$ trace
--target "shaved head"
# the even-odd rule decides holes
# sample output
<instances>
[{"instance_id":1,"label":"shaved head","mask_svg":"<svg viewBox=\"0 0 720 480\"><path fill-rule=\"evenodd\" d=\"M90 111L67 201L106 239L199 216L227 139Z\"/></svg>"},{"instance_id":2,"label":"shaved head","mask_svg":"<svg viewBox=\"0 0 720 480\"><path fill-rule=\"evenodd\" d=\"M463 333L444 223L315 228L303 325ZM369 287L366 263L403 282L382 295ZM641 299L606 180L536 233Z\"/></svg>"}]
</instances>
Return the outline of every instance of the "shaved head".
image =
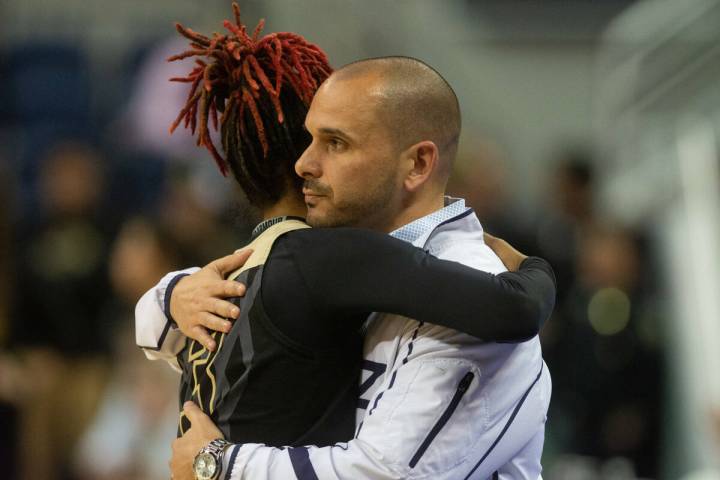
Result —
<instances>
[{"instance_id":1,"label":"shaved head","mask_svg":"<svg viewBox=\"0 0 720 480\"><path fill-rule=\"evenodd\" d=\"M403 149L421 141L428 140L435 143L440 153L439 173L441 177L449 177L456 154L461 126L461 115L457 96L446 80L433 68L421 61L413 58L396 56L362 60L347 65L336 71L332 76L334 81L352 80L362 78L371 80L373 85L372 95L377 101L378 119L385 124L399 149Z\"/></svg>"}]
</instances>

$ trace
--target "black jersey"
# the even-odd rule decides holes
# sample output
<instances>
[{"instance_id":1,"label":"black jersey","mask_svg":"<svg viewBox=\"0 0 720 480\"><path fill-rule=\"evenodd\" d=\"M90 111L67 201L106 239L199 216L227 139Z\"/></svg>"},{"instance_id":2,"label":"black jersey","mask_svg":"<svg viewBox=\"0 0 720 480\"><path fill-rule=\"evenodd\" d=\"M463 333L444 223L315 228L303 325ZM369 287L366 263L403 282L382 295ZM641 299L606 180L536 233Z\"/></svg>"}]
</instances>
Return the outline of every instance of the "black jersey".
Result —
<instances>
[{"instance_id":1,"label":"black jersey","mask_svg":"<svg viewBox=\"0 0 720 480\"><path fill-rule=\"evenodd\" d=\"M270 225L251 242L252 256L234 278L248 287L245 295L232 300L242 311L228 334L216 333L217 351L209 352L196 342L190 341L177 357L182 368L181 401L194 400L211 417L226 437L236 443L262 443L275 446L330 445L353 437L362 349L362 326L372 311L393 313L453 328L488 341L519 341L534 336L553 309L555 289L553 273L546 261L530 257L518 272L508 272L496 276L453 262L440 260L421 250L384 234L357 228L311 229L301 221L289 220Z\"/></svg>"}]
</instances>

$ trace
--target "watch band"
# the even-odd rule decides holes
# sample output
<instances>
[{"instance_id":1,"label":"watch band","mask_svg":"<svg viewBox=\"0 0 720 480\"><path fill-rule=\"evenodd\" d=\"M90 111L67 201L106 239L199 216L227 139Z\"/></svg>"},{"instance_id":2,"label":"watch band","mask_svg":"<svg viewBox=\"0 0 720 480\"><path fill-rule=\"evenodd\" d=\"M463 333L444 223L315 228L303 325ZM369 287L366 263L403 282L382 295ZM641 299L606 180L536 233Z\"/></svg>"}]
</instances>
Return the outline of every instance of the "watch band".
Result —
<instances>
[{"instance_id":1,"label":"watch band","mask_svg":"<svg viewBox=\"0 0 720 480\"><path fill-rule=\"evenodd\" d=\"M203 450L214 455L218 455L222 456L226 448L231 444L223 438L218 438L211 441Z\"/></svg>"}]
</instances>

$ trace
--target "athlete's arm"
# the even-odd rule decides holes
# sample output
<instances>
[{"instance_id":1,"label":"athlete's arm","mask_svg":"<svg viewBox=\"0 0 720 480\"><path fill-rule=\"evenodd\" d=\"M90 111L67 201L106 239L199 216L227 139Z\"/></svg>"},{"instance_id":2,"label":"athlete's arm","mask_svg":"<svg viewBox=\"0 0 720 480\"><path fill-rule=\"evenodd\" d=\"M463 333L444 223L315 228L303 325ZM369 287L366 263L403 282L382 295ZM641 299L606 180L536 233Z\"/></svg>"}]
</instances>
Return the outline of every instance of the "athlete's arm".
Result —
<instances>
[{"instance_id":1,"label":"athlete's arm","mask_svg":"<svg viewBox=\"0 0 720 480\"><path fill-rule=\"evenodd\" d=\"M523 341L537 334L553 310L555 295L555 278L548 262L536 257L525 258L519 271L494 275L450 261L440 260L422 250L384 234L360 229L336 228L332 229L310 229L292 232L277 240L275 250L293 255L293 262L307 287L303 295L309 295L315 317L331 322L344 321L350 313L378 311L397 314L464 332L487 341ZM263 282L263 301L274 321L287 325L296 318L297 309L303 300L298 296L293 297L283 286L283 280L294 273L285 266L291 262L273 262L274 254L266 266Z\"/></svg>"}]
</instances>

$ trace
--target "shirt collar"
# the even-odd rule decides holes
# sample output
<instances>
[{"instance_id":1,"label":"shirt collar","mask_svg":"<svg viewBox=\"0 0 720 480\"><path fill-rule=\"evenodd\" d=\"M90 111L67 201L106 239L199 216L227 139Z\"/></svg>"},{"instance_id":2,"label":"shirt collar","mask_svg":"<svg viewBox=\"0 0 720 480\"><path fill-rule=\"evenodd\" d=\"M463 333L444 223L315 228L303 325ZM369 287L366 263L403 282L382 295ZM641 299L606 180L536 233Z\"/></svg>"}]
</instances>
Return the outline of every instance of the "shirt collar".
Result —
<instances>
[{"instance_id":1,"label":"shirt collar","mask_svg":"<svg viewBox=\"0 0 720 480\"><path fill-rule=\"evenodd\" d=\"M471 209L465 205L465 201L462 199L445 196L445 207L405 225L390 233L390 235L396 238L413 244L422 237L426 237L436 228L441 224L457 216L467 212Z\"/></svg>"}]
</instances>

